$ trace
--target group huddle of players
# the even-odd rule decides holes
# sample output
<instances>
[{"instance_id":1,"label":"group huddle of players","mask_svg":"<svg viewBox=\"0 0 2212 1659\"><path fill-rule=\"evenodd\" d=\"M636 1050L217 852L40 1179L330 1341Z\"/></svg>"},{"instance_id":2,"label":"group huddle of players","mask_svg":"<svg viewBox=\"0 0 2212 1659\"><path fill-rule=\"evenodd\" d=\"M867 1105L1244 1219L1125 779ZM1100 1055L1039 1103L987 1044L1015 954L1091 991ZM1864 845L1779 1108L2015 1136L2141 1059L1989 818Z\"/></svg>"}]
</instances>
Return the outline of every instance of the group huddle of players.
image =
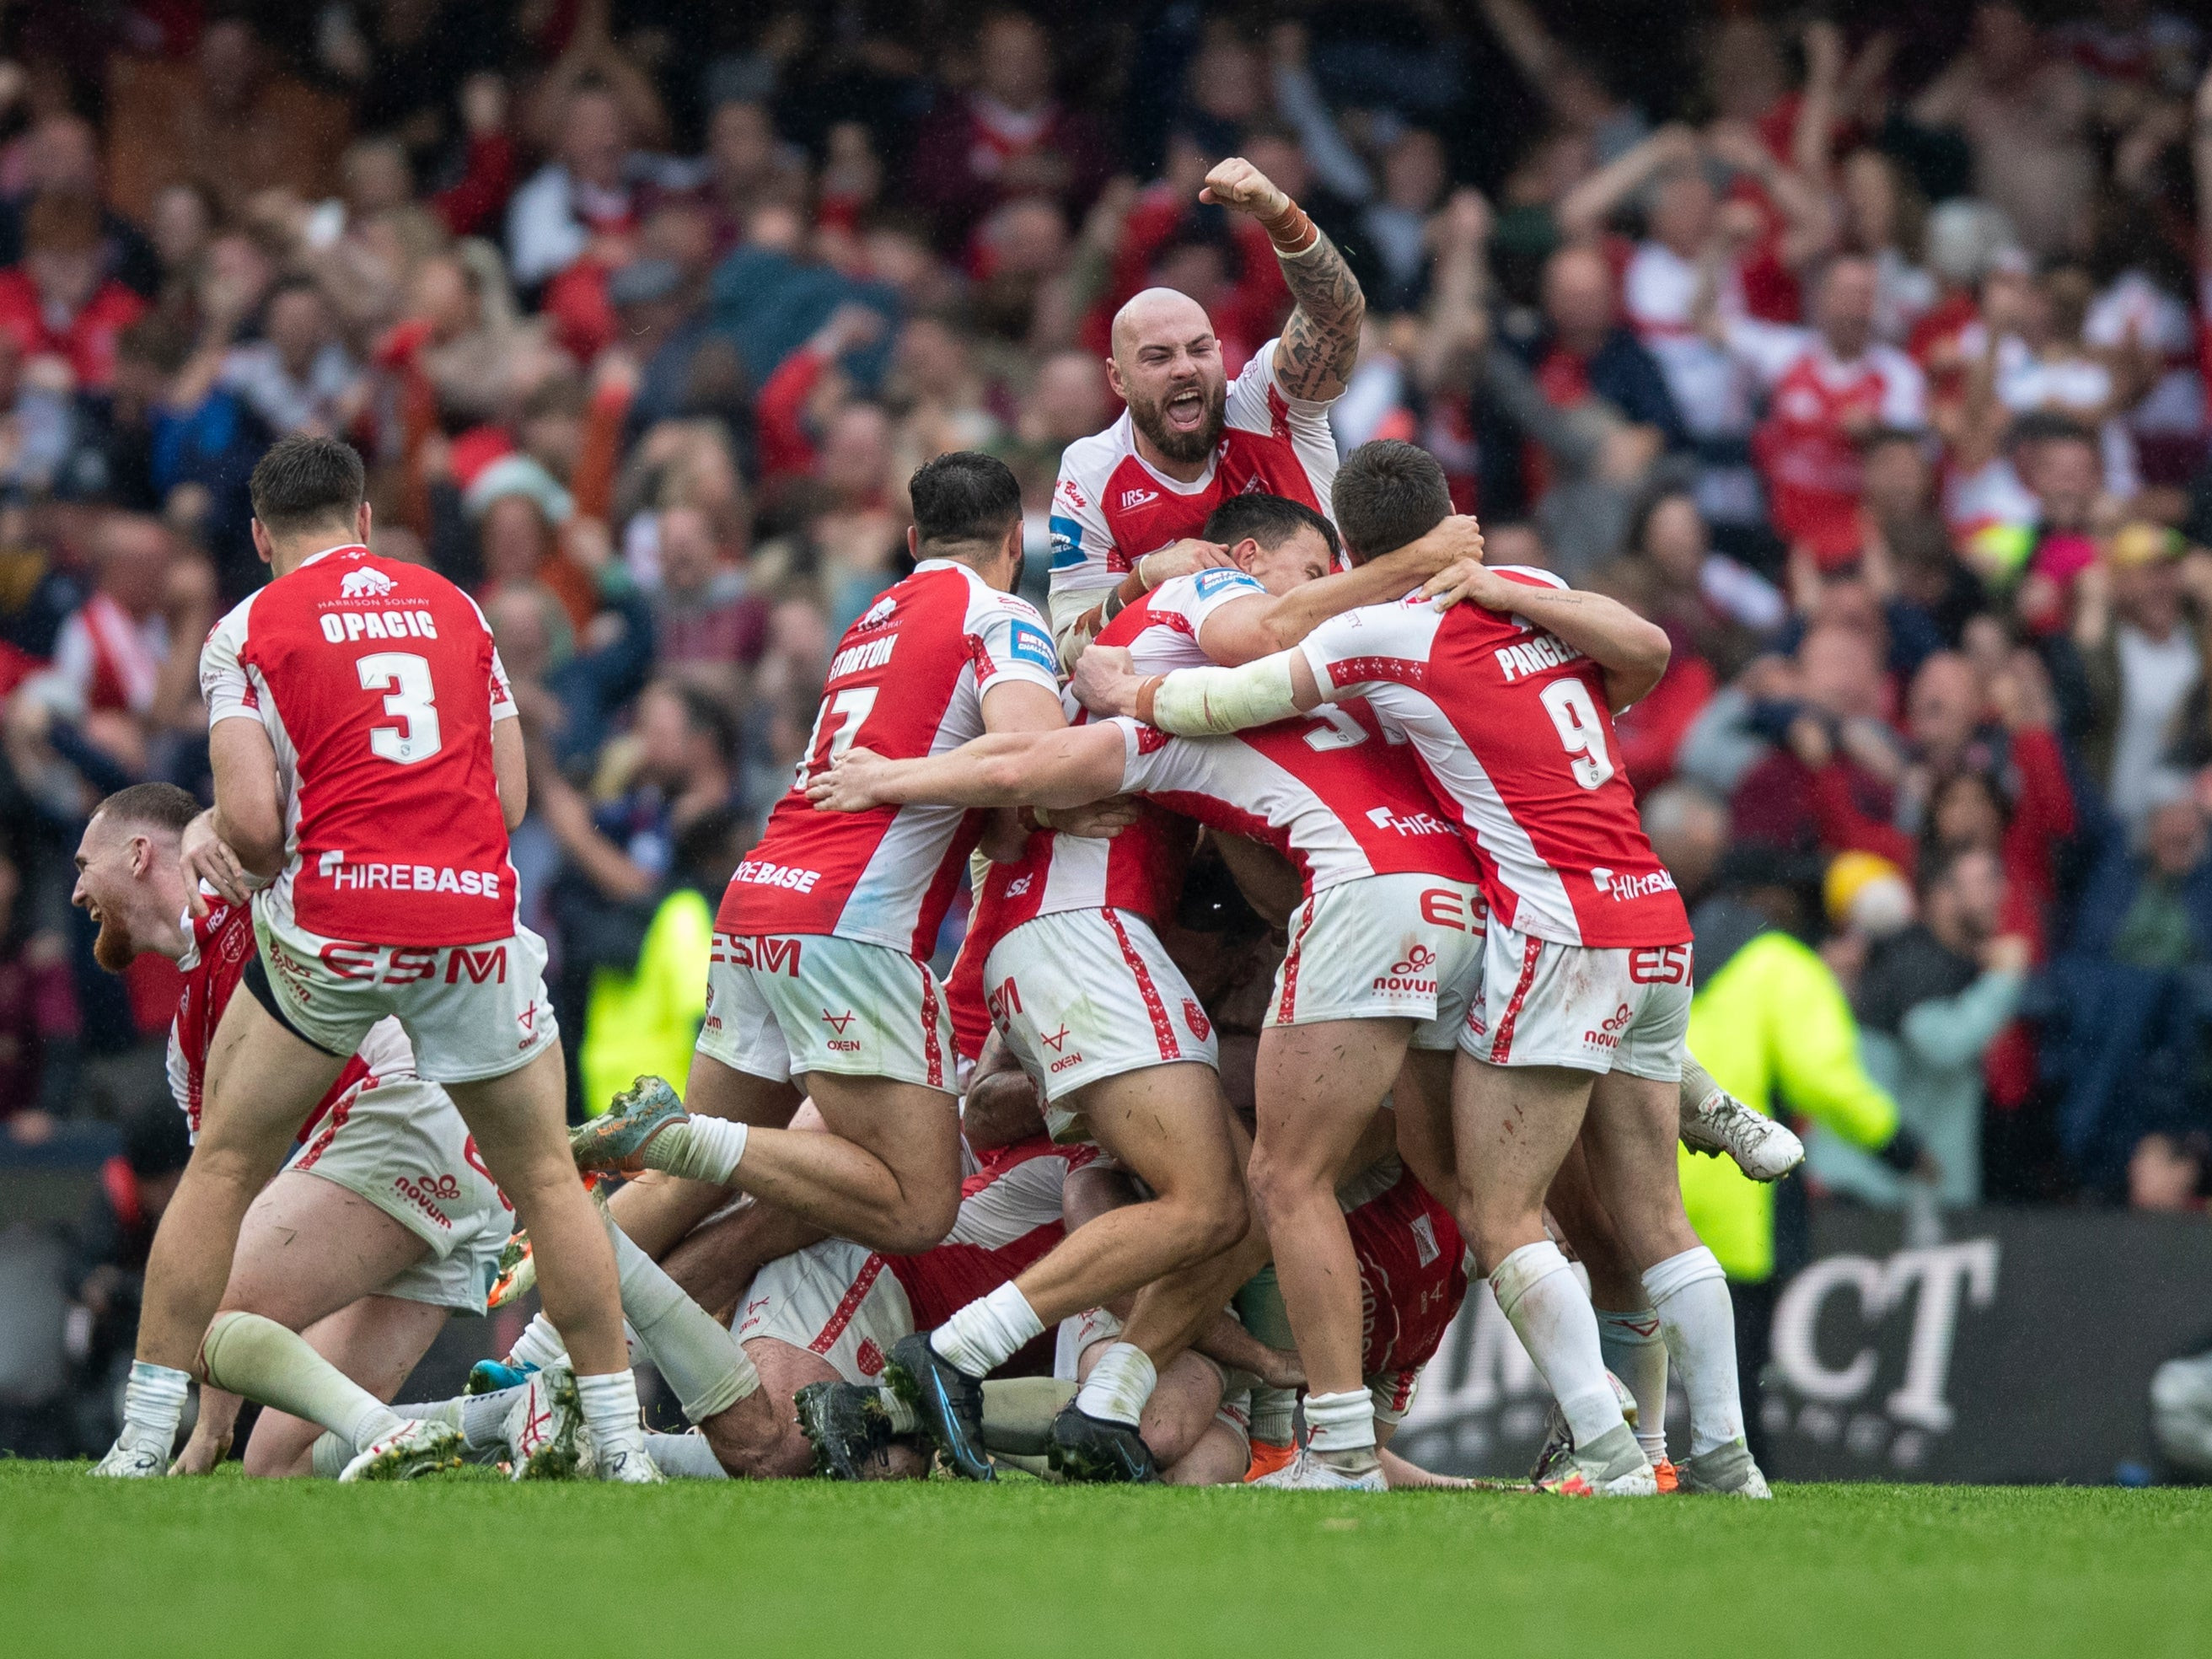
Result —
<instances>
[{"instance_id":1,"label":"group huddle of players","mask_svg":"<svg viewBox=\"0 0 2212 1659\"><path fill-rule=\"evenodd\" d=\"M1693 957L1684 907L1642 832L1611 722L1664 672L1666 636L1620 605L1534 570L1490 568L1431 456L1385 441L1339 459L1325 415L1353 364L1364 302L1344 259L1282 191L1232 159L1203 195L1267 228L1297 308L1232 381L1204 310L1172 290L1140 293L1117 316L1107 372L1126 413L1066 453L1054 500L1051 621L1020 599L1024 507L1012 472L978 453L941 455L911 478L913 567L838 641L804 757L718 910L696 1054L683 1090L648 1077L569 1137L560 1124L561 1056L537 938L517 922L506 838L528 802L520 726L482 613L441 577L372 553L358 458L331 440L287 440L255 472L255 540L276 579L218 624L202 656L217 805L143 784L101 804L77 856L105 965L154 950L186 970L170 1067L196 1151L157 1237L122 1435L96 1473L201 1472L225 1455L240 1396L261 1402L247 1472L400 1478L495 1458L525 1476L898 1478L1018 1467L1068 1480L1362 1490L1443 1482L1387 1449L1474 1273L1486 1278L1557 1402L1536 1486L1567 1495L1767 1492L1745 1443L1727 1284L1682 1213L1677 1140L1775 1180L1802 1156L1794 1136L1721 1093L1685 1052ZM545 1310L458 1400L389 1406L447 1315L538 1284ZM629 1366L655 1365L691 1431L644 1434ZM949 979L927 965L965 876L974 905ZM1690 1402L1691 1445L1671 1460L1663 1423L1670 1363ZM183 1453L174 1444L192 1381L202 1404Z\"/></svg>"}]
</instances>

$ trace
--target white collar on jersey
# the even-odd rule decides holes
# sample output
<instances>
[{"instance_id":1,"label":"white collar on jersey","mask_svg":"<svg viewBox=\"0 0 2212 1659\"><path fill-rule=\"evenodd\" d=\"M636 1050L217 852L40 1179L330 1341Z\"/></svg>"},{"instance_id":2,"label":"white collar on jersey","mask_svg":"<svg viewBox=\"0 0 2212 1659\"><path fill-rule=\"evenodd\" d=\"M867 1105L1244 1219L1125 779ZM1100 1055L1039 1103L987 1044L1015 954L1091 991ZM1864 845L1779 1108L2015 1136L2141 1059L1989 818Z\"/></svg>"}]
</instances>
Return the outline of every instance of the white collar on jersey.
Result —
<instances>
[{"instance_id":1,"label":"white collar on jersey","mask_svg":"<svg viewBox=\"0 0 2212 1659\"><path fill-rule=\"evenodd\" d=\"M1188 496L1202 493L1212 485L1220 457L1220 443L1217 442L1210 453L1205 471L1198 479L1188 483L1165 475L1144 458L1137 448L1133 418L1127 408L1117 423L1125 453L1138 462L1152 479L1171 493Z\"/></svg>"},{"instance_id":2,"label":"white collar on jersey","mask_svg":"<svg viewBox=\"0 0 2212 1659\"><path fill-rule=\"evenodd\" d=\"M371 551L365 544L355 542L332 545L310 556L295 567L295 570L303 568L332 555L356 550L365 552Z\"/></svg>"}]
</instances>

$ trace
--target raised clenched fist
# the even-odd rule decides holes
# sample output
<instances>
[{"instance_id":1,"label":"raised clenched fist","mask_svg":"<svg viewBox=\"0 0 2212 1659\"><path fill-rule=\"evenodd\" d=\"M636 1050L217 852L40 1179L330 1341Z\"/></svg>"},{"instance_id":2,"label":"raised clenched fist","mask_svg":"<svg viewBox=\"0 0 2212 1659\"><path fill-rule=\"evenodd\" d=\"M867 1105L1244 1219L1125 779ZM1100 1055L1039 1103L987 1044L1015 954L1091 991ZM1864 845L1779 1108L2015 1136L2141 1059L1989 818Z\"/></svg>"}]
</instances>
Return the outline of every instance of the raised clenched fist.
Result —
<instances>
[{"instance_id":1,"label":"raised clenched fist","mask_svg":"<svg viewBox=\"0 0 2212 1659\"><path fill-rule=\"evenodd\" d=\"M1200 195L1200 201L1248 213L1264 222L1279 217L1291 205L1289 197L1248 161L1232 155L1216 165L1208 174Z\"/></svg>"}]
</instances>

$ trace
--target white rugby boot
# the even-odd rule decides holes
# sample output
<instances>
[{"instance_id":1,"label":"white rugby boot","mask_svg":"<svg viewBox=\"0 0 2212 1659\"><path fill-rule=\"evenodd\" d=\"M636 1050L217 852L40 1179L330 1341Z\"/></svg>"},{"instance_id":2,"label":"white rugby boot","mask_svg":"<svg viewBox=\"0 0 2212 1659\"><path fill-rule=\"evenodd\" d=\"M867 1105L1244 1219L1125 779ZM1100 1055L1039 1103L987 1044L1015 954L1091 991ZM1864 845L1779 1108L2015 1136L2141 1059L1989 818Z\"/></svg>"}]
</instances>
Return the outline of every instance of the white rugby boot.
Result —
<instances>
[{"instance_id":1,"label":"white rugby boot","mask_svg":"<svg viewBox=\"0 0 2212 1659\"><path fill-rule=\"evenodd\" d=\"M1652 1497L1660 1492L1655 1471L1631 1428L1625 1422L1573 1453L1566 1473L1538 1483L1538 1490L1566 1497Z\"/></svg>"},{"instance_id":2,"label":"white rugby boot","mask_svg":"<svg viewBox=\"0 0 2212 1659\"><path fill-rule=\"evenodd\" d=\"M1300 1445L1287 1465L1247 1484L1255 1488L1341 1492L1382 1492L1387 1490L1387 1481L1378 1463L1356 1474L1340 1470L1312 1454L1307 1447Z\"/></svg>"},{"instance_id":3,"label":"white rugby boot","mask_svg":"<svg viewBox=\"0 0 2212 1659\"><path fill-rule=\"evenodd\" d=\"M133 1479L164 1476L169 1468L171 1447L174 1434L166 1437L126 1423L121 1433L106 1455L87 1473L98 1477Z\"/></svg>"},{"instance_id":4,"label":"white rugby boot","mask_svg":"<svg viewBox=\"0 0 2212 1659\"><path fill-rule=\"evenodd\" d=\"M1680 1107L1679 1133L1682 1144L1694 1152L1710 1156L1728 1155L1747 1178L1762 1182L1778 1182L1801 1164L1806 1153L1802 1139L1784 1123L1753 1110L1723 1090L1717 1089L1698 1105Z\"/></svg>"},{"instance_id":5,"label":"white rugby boot","mask_svg":"<svg viewBox=\"0 0 2212 1659\"><path fill-rule=\"evenodd\" d=\"M348 1463L337 1478L342 1482L409 1480L459 1468L465 1460L466 1442L458 1427L434 1419L404 1421L398 1429L371 1443Z\"/></svg>"},{"instance_id":6,"label":"white rugby boot","mask_svg":"<svg viewBox=\"0 0 2212 1659\"><path fill-rule=\"evenodd\" d=\"M509 1409L501 1433L509 1449L512 1480L574 1479L588 1474L589 1441L584 1431L580 1402L572 1370L557 1364L532 1375Z\"/></svg>"},{"instance_id":7,"label":"white rugby boot","mask_svg":"<svg viewBox=\"0 0 2212 1659\"><path fill-rule=\"evenodd\" d=\"M1752 1457L1745 1440L1741 1437L1686 1459L1679 1467L1679 1490L1685 1493L1729 1496L1747 1499L1770 1499L1772 1495L1765 1477Z\"/></svg>"}]
</instances>

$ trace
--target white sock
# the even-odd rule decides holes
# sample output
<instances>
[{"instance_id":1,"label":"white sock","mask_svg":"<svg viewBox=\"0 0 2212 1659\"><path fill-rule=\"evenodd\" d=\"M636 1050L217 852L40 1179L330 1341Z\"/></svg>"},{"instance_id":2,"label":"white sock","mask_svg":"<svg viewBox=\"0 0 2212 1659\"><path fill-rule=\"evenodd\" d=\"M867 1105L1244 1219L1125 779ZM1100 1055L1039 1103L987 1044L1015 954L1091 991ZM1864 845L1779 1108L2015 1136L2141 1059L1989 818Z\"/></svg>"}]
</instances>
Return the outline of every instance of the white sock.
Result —
<instances>
[{"instance_id":1,"label":"white sock","mask_svg":"<svg viewBox=\"0 0 2212 1659\"><path fill-rule=\"evenodd\" d=\"M461 1398L456 1421L471 1449L487 1449L507 1445L504 1423L515 1401L526 1393L530 1384L523 1383L482 1395Z\"/></svg>"},{"instance_id":2,"label":"white sock","mask_svg":"<svg viewBox=\"0 0 2212 1659\"><path fill-rule=\"evenodd\" d=\"M1607 1368L1623 1381L1636 1399L1638 1413L1637 1438L1654 1465L1666 1459L1665 1413L1668 1370L1667 1346L1662 1334L1662 1320L1654 1310L1627 1311L1596 1310L1601 1353Z\"/></svg>"},{"instance_id":3,"label":"white sock","mask_svg":"<svg viewBox=\"0 0 2212 1659\"><path fill-rule=\"evenodd\" d=\"M921 1432L923 1426L915 1408L901 1399L889 1388L878 1386L878 1395L889 1418L892 1433L896 1435L909 1435Z\"/></svg>"},{"instance_id":4,"label":"white sock","mask_svg":"<svg viewBox=\"0 0 2212 1659\"><path fill-rule=\"evenodd\" d=\"M610 1373L575 1376L586 1429L601 1455L617 1449L642 1450L643 1432L633 1373L627 1370Z\"/></svg>"},{"instance_id":5,"label":"white sock","mask_svg":"<svg viewBox=\"0 0 2212 1659\"><path fill-rule=\"evenodd\" d=\"M607 1228L615 1251L623 1311L642 1349L675 1394L688 1421L697 1424L726 1409L760 1389L758 1374L731 1332L702 1308L617 1225Z\"/></svg>"},{"instance_id":6,"label":"white sock","mask_svg":"<svg viewBox=\"0 0 2212 1659\"><path fill-rule=\"evenodd\" d=\"M312 1477L321 1480L336 1480L356 1454L351 1443L327 1431L317 1439L311 1449Z\"/></svg>"},{"instance_id":7,"label":"white sock","mask_svg":"<svg viewBox=\"0 0 2212 1659\"><path fill-rule=\"evenodd\" d=\"M299 1334L259 1315L234 1311L216 1316L202 1346L207 1379L216 1386L314 1423L363 1448L401 1426L403 1419L313 1349Z\"/></svg>"},{"instance_id":8,"label":"white sock","mask_svg":"<svg viewBox=\"0 0 2212 1659\"><path fill-rule=\"evenodd\" d=\"M1322 1395L1308 1394L1305 1406L1309 1449L1316 1455L1373 1453L1376 1443L1373 1399L1368 1389L1363 1388L1354 1391Z\"/></svg>"},{"instance_id":9,"label":"white sock","mask_svg":"<svg viewBox=\"0 0 2212 1659\"><path fill-rule=\"evenodd\" d=\"M1732 1306L1723 1269L1710 1249L1699 1246L1658 1263L1642 1275L1646 1292L1662 1322L1662 1329L1671 1360L1680 1374L1690 1406L1692 1457L1745 1437Z\"/></svg>"},{"instance_id":10,"label":"white sock","mask_svg":"<svg viewBox=\"0 0 2212 1659\"><path fill-rule=\"evenodd\" d=\"M1289 1446L1294 1433L1295 1391L1261 1385L1253 1389L1249 1431L1251 1439L1277 1446Z\"/></svg>"},{"instance_id":11,"label":"white sock","mask_svg":"<svg viewBox=\"0 0 2212 1659\"><path fill-rule=\"evenodd\" d=\"M1624 1421L1604 1367L1595 1314L1586 1292L1556 1244L1547 1240L1521 1247L1509 1255L1489 1276L1494 1296L1556 1398L1579 1447L1586 1447Z\"/></svg>"},{"instance_id":12,"label":"white sock","mask_svg":"<svg viewBox=\"0 0 2212 1659\"><path fill-rule=\"evenodd\" d=\"M647 1451L660 1471L670 1477L680 1479L726 1480L730 1477L703 1435L696 1432L681 1435L647 1433L644 1437Z\"/></svg>"},{"instance_id":13,"label":"white sock","mask_svg":"<svg viewBox=\"0 0 2212 1659\"><path fill-rule=\"evenodd\" d=\"M980 1379L1042 1333L1044 1326L1015 1283L1010 1281L954 1312L930 1337L932 1349L969 1377Z\"/></svg>"},{"instance_id":14,"label":"white sock","mask_svg":"<svg viewBox=\"0 0 2212 1659\"><path fill-rule=\"evenodd\" d=\"M477 1449L497 1442L468 1435L471 1407L481 1411L484 1401L495 1401L501 1413L520 1389L513 1389L483 1396L457 1396L442 1401L392 1405L388 1410L401 1421L441 1421L460 1430L471 1447ZM314 1477L335 1480L361 1449L335 1432L325 1431L310 1449Z\"/></svg>"},{"instance_id":15,"label":"white sock","mask_svg":"<svg viewBox=\"0 0 2212 1659\"><path fill-rule=\"evenodd\" d=\"M526 1329L507 1356L506 1363L517 1367L527 1366L543 1370L567 1360L566 1346L554 1326L542 1311L533 1315Z\"/></svg>"},{"instance_id":16,"label":"white sock","mask_svg":"<svg viewBox=\"0 0 2212 1659\"><path fill-rule=\"evenodd\" d=\"M1152 1360L1136 1345L1119 1341L1110 1344L1080 1389L1075 1402L1079 1409L1095 1418L1135 1428L1158 1381Z\"/></svg>"},{"instance_id":17,"label":"white sock","mask_svg":"<svg viewBox=\"0 0 2212 1659\"><path fill-rule=\"evenodd\" d=\"M744 1123L714 1117L692 1116L659 1133L647 1146L643 1161L647 1166L683 1177L726 1186L729 1183L744 1150L749 1129Z\"/></svg>"},{"instance_id":18,"label":"white sock","mask_svg":"<svg viewBox=\"0 0 2212 1659\"><path fill-rule=\"evenodd\" d=\"M191 1380L186 1371L145 1361L134 1361L126 1383L122 1437L146 1441L156 1444L165 1457L173 1450Z\"/></svg>"}]
</instances>

